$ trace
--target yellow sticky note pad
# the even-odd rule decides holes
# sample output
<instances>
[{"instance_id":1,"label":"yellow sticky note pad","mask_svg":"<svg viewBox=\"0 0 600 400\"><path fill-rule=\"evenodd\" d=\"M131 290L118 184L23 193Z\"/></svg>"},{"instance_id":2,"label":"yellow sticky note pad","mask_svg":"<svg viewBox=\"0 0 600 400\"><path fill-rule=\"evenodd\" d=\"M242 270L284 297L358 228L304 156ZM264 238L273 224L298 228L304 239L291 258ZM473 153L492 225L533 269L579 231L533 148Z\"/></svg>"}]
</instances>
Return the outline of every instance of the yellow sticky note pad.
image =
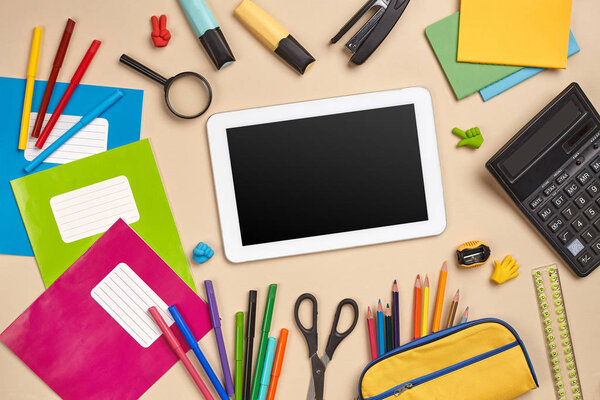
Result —
<instances>
[{"instance_id":1,"label":"yellow sticky note pad","mask_svg":"<svg viewBox=\"0 0 600 400\"><path fill-rule=\"evenodd\" d=\"M548 68L566 68L568 47L572 0L461 0L457 61L464 62L526 66Z\"/></svg>"}]
</instances>

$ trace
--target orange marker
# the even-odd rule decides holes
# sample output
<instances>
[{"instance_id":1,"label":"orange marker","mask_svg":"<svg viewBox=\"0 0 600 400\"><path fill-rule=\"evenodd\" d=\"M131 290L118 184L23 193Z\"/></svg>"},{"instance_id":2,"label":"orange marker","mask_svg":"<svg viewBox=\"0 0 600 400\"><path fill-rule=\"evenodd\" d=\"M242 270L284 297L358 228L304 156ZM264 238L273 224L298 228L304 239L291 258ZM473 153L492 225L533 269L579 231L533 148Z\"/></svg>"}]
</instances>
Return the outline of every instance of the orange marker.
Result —
<instances>
[{"instance_id":1,"label":"orange marker","mask_svg":"<svg viewBox=\"0 0 600 400\"><path fill-rule=\"evenodd\" d=\"M277 346L272 369L270 384L268 390L266 400L274 400L279 377L280 376L286 347L288 334L288 329L282 328L280 332L280 335Z\"/></svg>"},{"instance_id":2,"label":"orange marker","mask_svg":"<svg viewBox=\"0 0 600 400\"><path fill-rule=\"evenodd\" d=\"M440 327L445 291L447 276L447 262L444 260L441 270L438 285L436 299L432 329L432 332L436 332L439 331Z\"/></svg>"},{"instance_id":3,"label":"orange marker","mask_svg":"<svg viewBox=\"0 0 600 400\"><path fill-rule=\"evenodd\" d=\"M419 339L421 332L421 286L420 275L417 276L414 288L414 314L413 337L415 339Z\"/></svg>"}]
</instances>

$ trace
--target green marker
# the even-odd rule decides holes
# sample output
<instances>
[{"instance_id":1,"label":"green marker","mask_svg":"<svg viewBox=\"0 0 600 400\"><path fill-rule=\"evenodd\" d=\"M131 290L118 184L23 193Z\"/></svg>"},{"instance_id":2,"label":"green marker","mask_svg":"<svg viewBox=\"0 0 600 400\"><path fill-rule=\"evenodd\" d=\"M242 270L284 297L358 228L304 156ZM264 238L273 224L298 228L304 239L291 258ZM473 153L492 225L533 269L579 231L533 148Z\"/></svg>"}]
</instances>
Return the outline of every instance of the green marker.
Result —
<instances>
[{"instance_id":1,"label":"green marker","mask_svg":"<svg viewBox=\"0 0 600 400\"><path fill-rule=\"evenodd\" d=\"M243 343L244 321L244 312L236 312L235 337L235 384L234 388L235 396L235 400L242 400L243 396Z\"/></svg>"},{"instance_id":2,"label":"green marker","mask_svg":"<svg viewBox=\"0 0 600 400\"><path fill-rule=\"evenodd\" d=\"M260 387L260 383L266 350L273 311L277 288L277 284L271 284L269 287L267 301L263 318L263 322L261 330L261 334L253 380L252 384L250 400L257 400Z\"/></svg>"}]
</instances>

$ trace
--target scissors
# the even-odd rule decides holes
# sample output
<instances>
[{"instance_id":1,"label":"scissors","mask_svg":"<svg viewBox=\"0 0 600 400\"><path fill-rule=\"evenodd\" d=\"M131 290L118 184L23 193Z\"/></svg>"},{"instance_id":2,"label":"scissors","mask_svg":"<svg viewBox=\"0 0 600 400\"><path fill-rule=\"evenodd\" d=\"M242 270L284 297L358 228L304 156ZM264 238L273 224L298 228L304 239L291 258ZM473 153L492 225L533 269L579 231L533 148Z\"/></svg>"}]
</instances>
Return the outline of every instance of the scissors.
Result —
<instances>
[{"instance_id":1,"label":"scissors","mask_svg":"<svg viewBox=\"0 0 600 400\"><path fill-rule=\"evenodd\" d=\"M294 315L296 324L306 339L312 368L312 377L310 382L307 396L307 400L323 400L324 386L324 374L327 366L332 357L335 350L342 340L350 334L354 329L357 323L359 314L358 306L355 300L348 298L342 300L338 305L335 314L333 323L326 347L325 354L321 357L317 356L318 344L317 321L317 300L310 292L300 295L295 304ZM344 305L350 305L353 310L353 321L350 327L345 331L340 333L337 328L341 311ZM308 330L301 322L298 314L300 306L304 300L309 300L312 304L312 326Z\"/></svg>"}]
</instances>

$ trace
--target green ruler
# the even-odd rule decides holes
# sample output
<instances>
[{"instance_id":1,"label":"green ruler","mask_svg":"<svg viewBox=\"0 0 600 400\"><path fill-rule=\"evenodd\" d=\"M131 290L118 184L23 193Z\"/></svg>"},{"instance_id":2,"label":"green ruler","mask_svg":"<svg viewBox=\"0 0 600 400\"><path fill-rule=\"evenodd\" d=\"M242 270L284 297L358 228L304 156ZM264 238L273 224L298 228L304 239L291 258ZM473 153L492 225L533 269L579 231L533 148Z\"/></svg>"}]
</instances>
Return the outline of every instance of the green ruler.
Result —
<instances>
[{"instance_id":1,"label":"green ruler","mask_svg":"<svg viewBox=\"0 0 600 400\"><path fill-rule=\"evenodd\" d=\"M555 264L532 269L532 274L544 336L546 340L547 351L555 393L558 400L583 400L579 378L568 321L558 270Z\"/></svg>"}]
</instances>

